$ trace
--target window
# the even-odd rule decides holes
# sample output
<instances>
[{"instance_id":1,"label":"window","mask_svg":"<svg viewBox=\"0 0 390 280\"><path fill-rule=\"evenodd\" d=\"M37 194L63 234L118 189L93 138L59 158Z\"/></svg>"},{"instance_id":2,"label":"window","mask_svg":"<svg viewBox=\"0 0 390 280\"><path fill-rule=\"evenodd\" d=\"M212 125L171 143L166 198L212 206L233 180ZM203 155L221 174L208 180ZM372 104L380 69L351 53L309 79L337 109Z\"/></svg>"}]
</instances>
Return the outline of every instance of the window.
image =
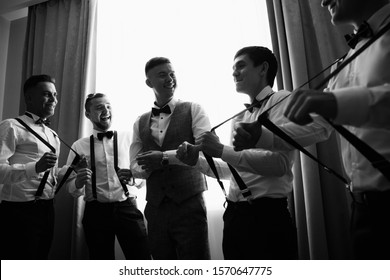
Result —
<instances>
[{"instance_id":1,"label":"window","mask_svg":"<svg viewBox=\"0 0 390 280\"><path fill-rule=\"evenodd\" d=\"M178 87L174 95L179 99L200 103L208 114L213 127L243 109L242 103L248 102L247 96L236 92L232 74L233 57L240 48L251 45L261 45L272 49L267 14L266 1L250 0L146 0L139 1L117 0L100 0L98 4L97 53L97 78L96 91L108 94L113 106L113 121L115 129L132 131L133 124L138 116L150 109L154 101L153 91L145 85L144 64L151 58L157 56L167 57L171 60L177 77ZM209 213L218 213L214 221L221 227L224 196L215 179L209 178L209 189L206 193L206 200ZM222 142L228 145L230 136L230 124L226 123L216 131ZM215 237L211 236L210 241L212 247ZM220 246L220 241L216 241L216 246ZM224 185L228 189L228 181ZM145 196L140 193L140 199ZM140 208L144 207L141 201Z\"/></svg>"}]
</instances>

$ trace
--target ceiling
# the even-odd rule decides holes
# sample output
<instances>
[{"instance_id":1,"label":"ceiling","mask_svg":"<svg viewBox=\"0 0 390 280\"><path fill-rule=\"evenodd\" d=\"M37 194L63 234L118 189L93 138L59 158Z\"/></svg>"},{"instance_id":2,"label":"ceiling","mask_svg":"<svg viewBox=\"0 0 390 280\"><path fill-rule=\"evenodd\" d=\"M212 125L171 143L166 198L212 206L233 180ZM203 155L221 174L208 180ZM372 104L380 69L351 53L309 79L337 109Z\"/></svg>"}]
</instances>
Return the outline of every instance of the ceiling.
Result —
<instances>
[{"instance_id":1,"label":"ceiling","mask_svg":"<svg viewBox=\"0 0 390 280\"><path fill-rule=\"evenodd\" d=\"M33 5L43 2L48 1L46 0L0 0L0 16L10 21L23 17L27 16L27 7Z\"/></svg>"}]
</instances>

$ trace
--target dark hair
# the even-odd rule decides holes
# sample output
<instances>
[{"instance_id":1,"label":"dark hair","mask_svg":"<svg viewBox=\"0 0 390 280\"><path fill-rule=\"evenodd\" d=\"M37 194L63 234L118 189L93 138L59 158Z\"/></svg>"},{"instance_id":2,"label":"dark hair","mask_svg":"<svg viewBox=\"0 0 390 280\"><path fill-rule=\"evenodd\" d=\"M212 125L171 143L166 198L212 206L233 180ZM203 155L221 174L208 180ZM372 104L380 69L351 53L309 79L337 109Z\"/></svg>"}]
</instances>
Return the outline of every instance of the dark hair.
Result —
<instances>
[{"instance_id":1,"label":"dark hair","mask_svg":"<svg viewBox=\"0 0 390 280\"><path fill-rule=\"evenodd\" d=\"M24 84L23 89L24 94L26 94L28 90L34 87L39 83L44 82L49 82L55 84L55 79L48 75L43 74L41 75L34 75L30 77L26 80Z\"/></svg>"},{"instance_id":2,"label":"dark hair","mask_svg":"<svg viewBox=\"0 0 390 280\"><path fill-rule=\"evenodd\" d=\"M145 74L146 74L153 68L159 65L164 64L169 64L171 63L169 59L164 57L154 57L147 62L145 66Z\"/></svg>"},{"instance_id":3,"label":"dark hair","mask_svg":"<svg viewBox=\"0 0 390 280\"><path fill-rule=\"evenodd\" d=\"M94 99L102 97L105 97L106 95L102 93L92 93L87 95L87 98L85 102L85 106L84 106L86 111L89 112L90 110L91 101Z\"/></svg>"},{"instance_id":4,"label":"dark hair","mask_svg":"<svg viewBox=\"0 0 390 280\"><path fill-rule=\"evenodd\" d=\"M265 47L257 46L248 46L250 47L245 47L239 50L236 54L234 58L235 59L239 56L243 55L247 55L251 60L253 63L255 67L259 65L264 62L268 62L269 68L267 74L267 82L271 87L273 86L277 71L278 67L277 61L275 56L272 52L272 51Z\"/></svg>"}]
</instances>

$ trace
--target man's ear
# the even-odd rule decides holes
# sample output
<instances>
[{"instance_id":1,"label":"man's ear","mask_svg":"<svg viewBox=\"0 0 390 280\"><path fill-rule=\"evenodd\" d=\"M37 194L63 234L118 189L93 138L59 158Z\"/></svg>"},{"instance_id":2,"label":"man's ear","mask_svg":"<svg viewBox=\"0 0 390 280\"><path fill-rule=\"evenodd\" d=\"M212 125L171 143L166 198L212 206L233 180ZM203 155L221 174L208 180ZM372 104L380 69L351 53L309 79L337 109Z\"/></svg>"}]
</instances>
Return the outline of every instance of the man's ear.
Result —
<instances>
[{"instance_id":1,"label":"man's ear","mask_svg":"<svg viewBox=\"0 0 390 280\"><path fill-rule=\"evenodd\" d=\"M90 119L90 112L86 111L85 112L85 116L89 119Z\"/></svg>"},{"instance_id":2,"label":"man's ear","mask_svg":"<svg viewBox=\"0 0 390 280\"><path fill-rule=\"evenodd\" d=\"M264 74L267 74L268 72L269 67L269 63L265 61L265 62L262 63L261 70Z\"/></svg>"},{"instance_id":3,"label":"man's ear","mask_svg":"<svg viewBox=\"0 0 390 280\"><path fill-rule=\"evenodd\" d=\"M150 88L154 88L153 87L149 79L146 79L145 81L146 85L150 87Z\"/></svg>"}]
</instances>

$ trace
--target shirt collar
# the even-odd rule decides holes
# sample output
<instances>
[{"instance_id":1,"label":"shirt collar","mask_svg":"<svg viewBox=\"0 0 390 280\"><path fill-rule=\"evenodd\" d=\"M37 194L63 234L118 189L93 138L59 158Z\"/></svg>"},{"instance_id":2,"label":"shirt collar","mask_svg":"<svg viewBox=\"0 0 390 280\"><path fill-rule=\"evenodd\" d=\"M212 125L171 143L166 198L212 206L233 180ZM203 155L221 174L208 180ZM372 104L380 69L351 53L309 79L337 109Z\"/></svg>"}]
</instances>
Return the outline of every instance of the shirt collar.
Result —
<instances>
[{"instance_id":1,"label":"shirt collar","mask_svg":"<svg viewBox=\"0 0 390 280\"><path fill-rule=\"evenodd\" d=\"M40 120L40 117L28 111L25 112L28 114L26 114L30 119L32 116L32 119L34 122L38 120L39 118Z\"/></svg>"},{"instance_id":2,"label":"shirt collar","mask_svg":"<svg viewBox=\"0 0 390 280\"><path fill-rule=\"evenodd\" d=\"M268 84L267 86L263 88L260 92L255 98L258 102L259 101L263 99L274 91L272 89Z\"/></svg>"},{"instance_id":3,"label":"shirt collar","mask_svg":"<svg viewBox=\"0 0 390 280\"><path fill-rule=\"evenodd\" d=\"M167 104L163 106L163 107L167 105L170 107L171 112L173 112L173 110L175 107L178 101L177 99L173 98L167 103ZM157 108L158 109L163 108L158 106L157 106L155 102L154 101L153 108Z\"/></svg>"}]
</instances>

